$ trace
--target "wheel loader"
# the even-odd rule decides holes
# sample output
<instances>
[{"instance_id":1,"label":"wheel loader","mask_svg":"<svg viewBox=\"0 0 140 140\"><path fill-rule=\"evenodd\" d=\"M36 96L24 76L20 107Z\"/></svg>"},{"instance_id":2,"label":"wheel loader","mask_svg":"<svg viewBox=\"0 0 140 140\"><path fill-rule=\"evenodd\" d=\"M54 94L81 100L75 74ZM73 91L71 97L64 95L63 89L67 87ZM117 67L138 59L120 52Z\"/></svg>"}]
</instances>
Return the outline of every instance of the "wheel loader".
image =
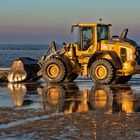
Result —
<instances>
[{"instance_id":1,"label":"wheel loader","mask_svg":"<svg viewBox=\"0 0 140 140\"><path fill-rule=\"evenodd\" d=\"M95 85L90 89L86 87L87 88L82 88L82 89L79 87L74 83L69 84L65 83L60 84L54 83L47 83L46 85L37 89L38 94L41 101L41 108L45 109L47 108L51 109L56 110L59 112L64 112L64 114L67 114L75 112L86 112L90 110L91 110L108 114L114 114L122 112L128 114L132 113L137 111L140 106L140 103L139 103L133 99L136 97L136 96L131 87L127 85L125 86Z\"/></svg>"},{"instance_id":2,"label":"wheel loader","mask_svg":"<svg viewBox=\"0 0 140 140\"><path fill-rule=\"evenodd\" d=\"M78 39L76 43L63 44L60 50L58 50L54 41L52 41L51 45L46 54L39 59L40 60L35 60L27 58L22 58L15 60L11 67L11 70L8 75L8 81L13 82L32 81L38 79L42 77L48 82L60 83L61 82L71 82L79 76L85 77L89 77L97 84L107 84L124 83L130 80L133 75L140 72L140 59L139 54L140 50L135 41L127 38L128 29L124 29L120 36L110 36L110 28L111 24L105 24L101 23L91 24L80 23L72 26L70 31L72 32L76 30L78 35ZM27 60L29 61L22 61Z\"/></svg>"},{"instance_id":3,"label":"wheel loader","mask_svg":"<svg viewBox=\"0 0 140 140\"><path fill-rule=\"evenodd\" d=\"M74 43L67 44L63 43L62 49L57 51L55 42L52 42L50 50L52 51L49 55L45 55L40 59L39 63L41 67L40 74L46 81L51 82L71 82L79 76L85 77L89 77L97 84L107 84L120 83L124 83L130 80L133 75L139 72L140 68L138 64L138 60L137 43L132 40L127 38L128 29L124 29L120 36L112 36L111 38L110 32L110 28L111 24L97 23L99 24L77 24L72 26L71 31L73 32L75 28L78 33L78 41Z\"/></svg>"}]
</instances>

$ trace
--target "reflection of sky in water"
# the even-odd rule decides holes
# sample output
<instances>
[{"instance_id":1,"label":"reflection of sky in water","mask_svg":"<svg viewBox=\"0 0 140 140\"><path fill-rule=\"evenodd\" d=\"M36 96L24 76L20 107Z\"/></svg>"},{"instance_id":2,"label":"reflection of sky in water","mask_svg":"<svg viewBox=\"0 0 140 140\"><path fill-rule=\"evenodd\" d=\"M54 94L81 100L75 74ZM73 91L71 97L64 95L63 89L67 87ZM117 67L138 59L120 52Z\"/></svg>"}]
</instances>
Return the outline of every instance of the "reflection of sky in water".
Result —
<instances>
[{"instance_id":1,"label":"reflection of sky in water","mask_svg":"<svg viewBox=\"0 0 140 140\"><path fill-rule=\"evenodd\" d=\"M3 107L13 107L14 106L11 101L12 101L12 97L10 96L9 95L6 87L2 88L1 86L0 95L0 106Z\"/></svg>"}]
</instances>

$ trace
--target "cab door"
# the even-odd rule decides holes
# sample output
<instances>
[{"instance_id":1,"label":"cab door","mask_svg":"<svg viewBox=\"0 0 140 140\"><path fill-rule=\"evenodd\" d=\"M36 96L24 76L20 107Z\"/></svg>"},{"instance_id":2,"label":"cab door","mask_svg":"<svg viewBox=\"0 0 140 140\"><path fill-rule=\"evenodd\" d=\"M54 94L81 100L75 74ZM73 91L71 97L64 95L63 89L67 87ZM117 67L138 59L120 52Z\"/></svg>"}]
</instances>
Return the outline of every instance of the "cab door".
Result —
<instances>
[{"instance_id":1,"label":"cab door","mask_svg":"<svg viewBox=\"0 0 140 140\"><path fill-rule=\"evenodd\" d=\"M77 54L82 55L86 54L87 56L87 54L90 55L94 53L96 48L97 42L96 44L97 40L96 27L94 26L80 26L79 29L79 41L80 39L79 44L79 46L77 50Z\"/></svg>"}]
</instances>

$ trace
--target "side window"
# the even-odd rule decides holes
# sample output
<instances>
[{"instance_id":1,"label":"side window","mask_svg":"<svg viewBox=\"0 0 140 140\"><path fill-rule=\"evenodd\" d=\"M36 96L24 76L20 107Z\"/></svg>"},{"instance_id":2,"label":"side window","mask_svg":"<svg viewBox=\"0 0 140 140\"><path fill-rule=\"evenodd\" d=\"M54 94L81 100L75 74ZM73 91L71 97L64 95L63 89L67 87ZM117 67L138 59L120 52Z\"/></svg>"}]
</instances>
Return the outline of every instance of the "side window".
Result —
<instances>
[{"instance_id":1,"label":"side window","mask_svg":"<svg viewBox=\"0 0 140 140\"><path fill-rule=\"evenodd\" d=\"M97 30L98 34L98 41L101 40L107 40L108 38L108 28L105 26L98 26Z\"/></svg>"},{"instance_id":2,"label":"side window","mask_svg":"<svg viewBox=\"0 0 140 140\"><path fill-rule=\"evenodd\" d=\"M81 41L82 39L81 45L82 43L82 50L84 51L88 49L93 43L93 35L94 37L93 32L93 27L82 27L82 32L81 30L82 34L82 38Z\"/></svg>"}]
</instances>

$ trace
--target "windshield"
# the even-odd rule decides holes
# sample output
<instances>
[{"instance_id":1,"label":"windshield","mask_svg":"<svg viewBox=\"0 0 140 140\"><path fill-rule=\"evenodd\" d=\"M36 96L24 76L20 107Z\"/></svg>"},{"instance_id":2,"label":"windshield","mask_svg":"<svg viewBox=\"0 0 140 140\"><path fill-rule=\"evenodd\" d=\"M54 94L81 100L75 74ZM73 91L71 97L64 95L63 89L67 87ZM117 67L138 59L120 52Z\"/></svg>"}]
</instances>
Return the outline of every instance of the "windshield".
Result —
<instances>
[{"instance_id":1,"label":"windshield","mask_svg":"<svg viewBox=\"0 0 140 140\"><path fill-rule=\"evenodd\" d=\"M109 38L108 35L108 26L103 26L99 25L101 26L97 26L98 40L98 41L103 40L107 40Z\"/></svg>"}]
</instances>

